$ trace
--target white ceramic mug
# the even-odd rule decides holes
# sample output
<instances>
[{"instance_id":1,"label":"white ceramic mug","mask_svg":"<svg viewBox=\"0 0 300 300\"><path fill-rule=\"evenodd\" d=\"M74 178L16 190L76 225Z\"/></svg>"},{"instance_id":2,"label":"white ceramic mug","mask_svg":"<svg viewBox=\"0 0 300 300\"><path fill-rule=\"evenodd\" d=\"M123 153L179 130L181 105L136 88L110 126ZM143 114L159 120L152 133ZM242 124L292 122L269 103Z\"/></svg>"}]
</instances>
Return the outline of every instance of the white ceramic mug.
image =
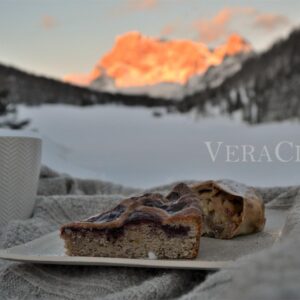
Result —
<instances>
[{"instance_id":1,"label":"white ceramic mug","mask_svg":"<svg viewBox=\"0 0 300 300\"><path fill-rule=\"evenodd\" d=\"M41 156L42 140L35 134L20 131L0 130L0 226L6 225L9 221L17 219L25 219L30 217L34 208L38 182L41 162Z\"/></svg>"}]
</instances>

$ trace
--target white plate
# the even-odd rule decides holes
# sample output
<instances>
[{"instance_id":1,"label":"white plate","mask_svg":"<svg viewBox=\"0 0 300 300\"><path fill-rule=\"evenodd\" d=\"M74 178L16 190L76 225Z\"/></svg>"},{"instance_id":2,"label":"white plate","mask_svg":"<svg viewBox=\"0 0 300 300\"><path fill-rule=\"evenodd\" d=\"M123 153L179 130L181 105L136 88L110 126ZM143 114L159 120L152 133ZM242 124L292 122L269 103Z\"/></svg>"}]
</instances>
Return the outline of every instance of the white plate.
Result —
<instances>
[{"instance_id":1,"label":"white plate","mask_svg":"<svg viewBox=\"0 0 300 300\"><path fill-rule=\"evenodd\" d=\"M52 233L27 243L0 251L0 258L9 260L32 263L71 265L91 265L114 266L139 267L164 268L201 269L212 269L227 268L232 266L233 261L240 257L263 249L271 246L277 239L280 235L286 216L286 211L266 209L266 216L267 220L265 230L260 233L238 237L231 240L221 240L202 237L200 245L199 258L192 260L165 260L161 259L157 260L97 257L83 257L65 256L63 241L60 239L58 231Z\"/></svg>"}]
</instances>

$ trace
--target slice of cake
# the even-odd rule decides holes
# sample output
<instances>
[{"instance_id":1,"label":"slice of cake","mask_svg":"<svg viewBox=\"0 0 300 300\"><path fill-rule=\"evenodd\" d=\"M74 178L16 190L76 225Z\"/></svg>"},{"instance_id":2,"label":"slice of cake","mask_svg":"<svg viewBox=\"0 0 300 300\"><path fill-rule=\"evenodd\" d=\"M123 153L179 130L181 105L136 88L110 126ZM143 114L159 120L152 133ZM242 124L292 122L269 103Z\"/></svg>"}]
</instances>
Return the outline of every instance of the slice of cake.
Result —
<instances>
[{"instance_id":1,"label":"slice of cake","mask_svg":"<svg viewBox=\"0 0 300 300\"><path fill-rule=\"evenodd\" d=\"M135 258L164 258L173 259L182 258L189 259L197 257L201 232L201 218L202 214L200 210L197 197L193 191L186 185L182 183L174 187L174 189L165 197L157 193L147 194L137 197L132 197L124 200L118 205L110 210L94 216L82 221L67 224L61 227L61 236L65 242L66 254L74 256L93 256L112 257Z\"/></svg>"},{"instance_id":2,"label":"slice of cake","mask_svg":"<svg viewBox=\"0 0 300 300\"><path fill-rule=\"evenodd\" d=\"M248 187L240 183L228 180L222 180L218 181L210 181L202 182L193 186L192 189L197 193L200 207L203 212L203 219L202 234L207 236L224 239L229 239L235 236L245 234L254 233L262 230L265 224L264 205L262 200L253 188Z\"/></svg>"}]
</instances>

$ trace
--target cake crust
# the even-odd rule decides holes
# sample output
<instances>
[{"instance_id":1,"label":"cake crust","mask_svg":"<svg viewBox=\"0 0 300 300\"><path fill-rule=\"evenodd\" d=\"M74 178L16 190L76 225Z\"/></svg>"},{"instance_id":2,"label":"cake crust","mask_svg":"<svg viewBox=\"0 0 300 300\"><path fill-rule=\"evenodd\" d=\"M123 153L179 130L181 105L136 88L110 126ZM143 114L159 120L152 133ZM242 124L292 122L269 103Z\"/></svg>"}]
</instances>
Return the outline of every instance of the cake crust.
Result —
<instances>
[{"instance_id":1,"label":"cake crust","mask_svg":"<svg viewBox=\"0 0 300 300\"><path fill-rule=\"evenodd\" d=\"M201 223L202 213L198 203L197 195L186 185L182 183L175 186L173 190L165 197L158 193L149 193L136 197L127 198L111 209L102 213L95 215L84 220L67 224L61 227L61 236L65 241L65 246L69 255L106 256L117 257L146 257L149 252L153 252L158 258L195 258L198 254L201 231ZM87 248L85 244L90 244Z\"/></svg>"}]
</instances>

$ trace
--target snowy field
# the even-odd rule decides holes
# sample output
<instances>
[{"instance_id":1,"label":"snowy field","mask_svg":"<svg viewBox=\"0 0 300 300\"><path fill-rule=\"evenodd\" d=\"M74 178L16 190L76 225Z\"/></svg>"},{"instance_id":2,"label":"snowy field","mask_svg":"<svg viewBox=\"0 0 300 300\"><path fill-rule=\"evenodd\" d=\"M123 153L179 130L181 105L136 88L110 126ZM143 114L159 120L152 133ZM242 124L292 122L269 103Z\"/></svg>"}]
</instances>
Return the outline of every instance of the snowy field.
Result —
<instances>
[{"instance_id":1,"label":"snowy field","mask_svg":"<svg viewBox=\"0 0 300 300\"><path fill-rule=\"evenodd\" d=\"M104 106L80 107L61 105L46 105L38 107L19 106L19 118L32 118L30 129L39 131L43 139L43 163L61 172L84 178L97 178L136 187L149 187L185 179L204 180L202 179L230 178L253 185L266 186L300 184L300 162L295 162L296 154L296 147L284 146L282 156L285 160L293 156L293 161L287 163L277 160L274 153L275 146L281 141L287 141L300 144L300 124L296 122L288 122L254 126L245 125L239 121L221 117L200 119L192 113L185 115L164 113L160 118L154 117L152 109L110 105ZM235 158L243 157L239 145L246 144L255 145L255 159L261 158L261 162L226 162L225 144L237 145L238 149ZM223 142L215 162L213 162L204 141L211 141L213 146L219 141ZM264 144L268 147L272 162L268 162L265 156L261 155ZM212 151L216 152L216 145Z\"/></svg>"}]
</instances>

